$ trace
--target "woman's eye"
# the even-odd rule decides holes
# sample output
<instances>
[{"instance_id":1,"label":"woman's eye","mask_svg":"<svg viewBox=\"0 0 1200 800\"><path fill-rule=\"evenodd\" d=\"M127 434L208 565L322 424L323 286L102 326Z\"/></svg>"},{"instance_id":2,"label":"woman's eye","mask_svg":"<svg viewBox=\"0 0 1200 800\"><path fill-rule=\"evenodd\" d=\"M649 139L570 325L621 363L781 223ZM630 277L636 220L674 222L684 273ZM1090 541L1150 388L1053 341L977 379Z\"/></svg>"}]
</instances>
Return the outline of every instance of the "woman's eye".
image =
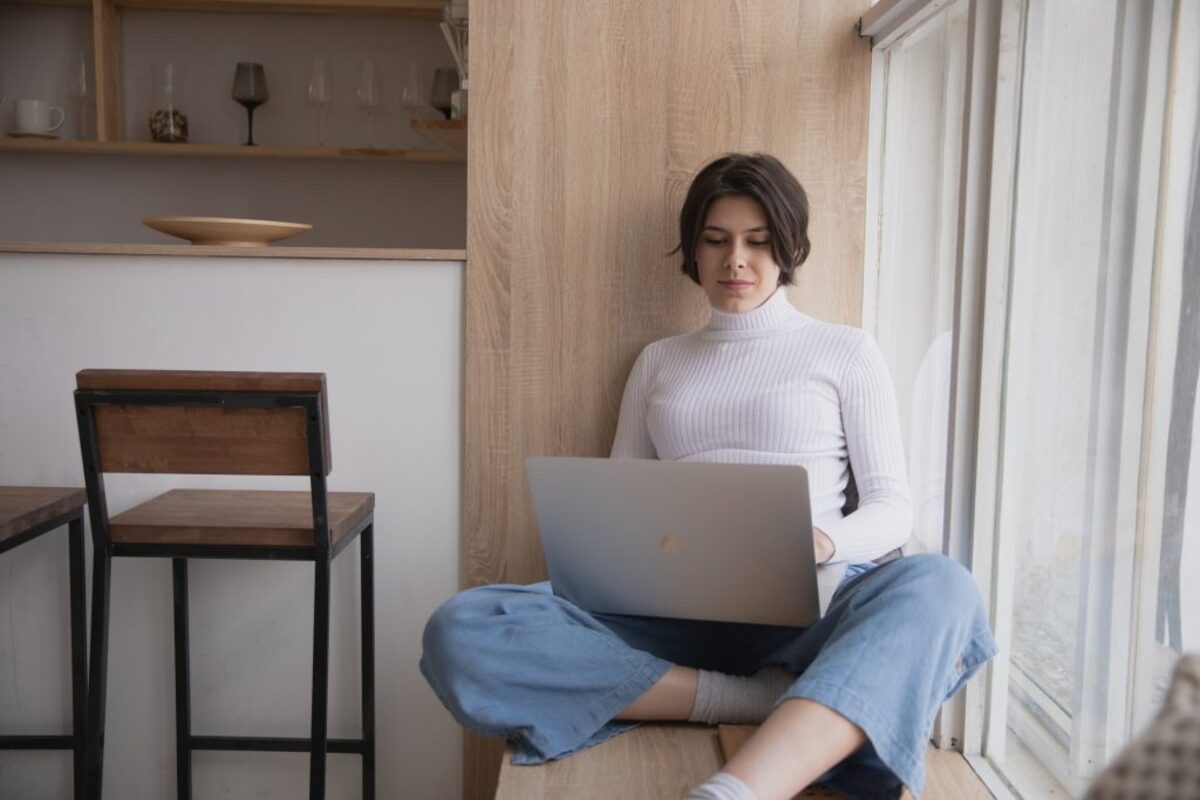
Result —
<instances>
[{"instance_id":1,"label":"woman's eye","mask_svg":"<svg viewBox=\"0 0 1200 800\"><path fill-rule=\"evenodd\" d=\"M770 245L770 240L764 241L750 241L749 244L756 246L766 246Z\"/></svg>"},{"instance_id":2,"label":"woman's eye","mask_svg":"<svg viewBox=\"0 0 1200 800\"><path fill-rule=\"evenodd\" d=\"M714 239L705 237L703 240L705 244L712 245L719 245L724 244L724 241L720 239Z\"/></svg>"}]
</instances>

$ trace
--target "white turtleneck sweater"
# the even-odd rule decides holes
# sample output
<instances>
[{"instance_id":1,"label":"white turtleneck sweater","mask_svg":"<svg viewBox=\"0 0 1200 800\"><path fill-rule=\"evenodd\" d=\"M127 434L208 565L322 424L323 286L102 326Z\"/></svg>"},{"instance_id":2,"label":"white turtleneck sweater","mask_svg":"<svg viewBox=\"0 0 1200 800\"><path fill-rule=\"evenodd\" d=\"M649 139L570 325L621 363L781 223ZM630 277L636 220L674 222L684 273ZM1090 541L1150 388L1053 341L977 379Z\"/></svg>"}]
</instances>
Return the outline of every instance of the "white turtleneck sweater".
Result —
<instances>
[{"instance_id":1,"label":"white turtleneck sweater","mask_svg":"<svg viewBox=\"0 0 1200 800\"><path fill-rule=\"evenodd\" d=\"M796 464L807 468L814 525L824 531L836 546L832 561L867 562L903 545L911 534L912 516L894 389L878 346L863 330L814 320L794 308L780 289L760 307L740 315L712 309L709 324L698 331L657 341L644 348L631 371L624 393L611 457L733 463ZM851 464L859 493L858 510L842 517Z\"/></svg>"}]
</instances>

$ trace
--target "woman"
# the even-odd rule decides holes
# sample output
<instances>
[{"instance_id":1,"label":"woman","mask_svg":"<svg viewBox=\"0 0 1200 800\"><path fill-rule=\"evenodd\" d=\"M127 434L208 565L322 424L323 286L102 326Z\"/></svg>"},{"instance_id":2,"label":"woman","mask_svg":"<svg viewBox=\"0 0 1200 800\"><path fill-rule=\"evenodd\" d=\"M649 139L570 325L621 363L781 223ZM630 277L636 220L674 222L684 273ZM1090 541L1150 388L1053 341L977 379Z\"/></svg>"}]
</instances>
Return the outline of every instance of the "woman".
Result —
<instances>
[{"instance_id":1,"label":"woman","mask_svg":"<svg viewBox=\"0 0 1200 800\"><path fill-rule=\"evenodd\" d=\"M801 185L777 159L764 155L728 155L707 165L693 180L679 218L683 271L705 291L711 305L709 324L699 331L651 343L637 359L625 390L611 457L803 465L808 469L817 560L850 564L825 616L807 629L590 614L553 595L548 585L482 587L461 593L435 612L426 629L421 672L463 726L515 742L517 763L534 763L560 757L603 740L642 719L764 723L723 770L691 793L693 799L782 800L818 780L856 798L899 797L904 785L919 794L924 782L924 750L937 709L995 650L973 579L961 566L939 555L919 555L873 564L910 535L911 517L894 393L878 347L861 330L817 321L793 309L783 290L809 255L807 200ZM851 465L860 496L858 510L842 516Z\"/></svg>"}]
</instances>

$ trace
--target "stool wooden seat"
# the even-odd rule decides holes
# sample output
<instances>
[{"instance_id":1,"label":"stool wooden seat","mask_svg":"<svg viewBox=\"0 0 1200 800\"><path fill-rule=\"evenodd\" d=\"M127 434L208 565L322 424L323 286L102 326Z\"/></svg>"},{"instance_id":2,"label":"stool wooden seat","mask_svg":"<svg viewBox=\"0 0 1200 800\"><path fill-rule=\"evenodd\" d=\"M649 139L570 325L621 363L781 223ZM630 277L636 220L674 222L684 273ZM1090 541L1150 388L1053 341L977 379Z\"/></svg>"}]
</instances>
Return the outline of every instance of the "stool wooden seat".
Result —
<instances>
[{"instance_id":1,"label":"stool wooden seat","mask_svg":"<svg viewBox=\"0 0 1200 800\"><path fill-rule=\"evenodd\" d=\"M177 798L191 797L191 761L193 750L309 752L309 798L324 798L327 752L361 755L363 798L375 797L374 736L373 493L327 491L326 481L331 469L325 377L322 373L278 373L85 370L77 375L76 405L95 553L85 778L88 797L98 799L101 794L111 559L120 556L172 558L173 565ZM187 563L190 558L311 560L315 566L314 619L310 737L195 736L191 730ZM362 651L362 738L330 740L327 734L331 560L356 538L360 543ZM176 489L109 517L102 478L104 472L308 476L310 491L206 490Z\"/></svg>"},{"instance_id":2,"label":"stool wooden seat","mask_svg":"<svg viewBox=\"0 0 1200 800\"><path fill-rule=\"evenodd\" d=\"M86 492L77 488L0 486L0 554L11 550L44 534L64 526L68 526L69 586L71 617L72 732L67 735L0 735L0 750L30 750L61 749L72 750L74 754L74 798L84 798L84 783L86 684L86 614L82 509L86 501Z\"/></svg>"},{"instance_id":3,"label":"stool wooden seat","mask_svg":"<svg viewBox=\"0 0 1200 800\"><path fill-rule=\"evenodd\" d=\"M175 489L112 517L109 526L113 543L227 545L310 548L315 544L311 498L309 492L202 490ZM334 550L374 510L374 495L370 493L328 492L330 539Z\"/></svg>"}]
</instances>

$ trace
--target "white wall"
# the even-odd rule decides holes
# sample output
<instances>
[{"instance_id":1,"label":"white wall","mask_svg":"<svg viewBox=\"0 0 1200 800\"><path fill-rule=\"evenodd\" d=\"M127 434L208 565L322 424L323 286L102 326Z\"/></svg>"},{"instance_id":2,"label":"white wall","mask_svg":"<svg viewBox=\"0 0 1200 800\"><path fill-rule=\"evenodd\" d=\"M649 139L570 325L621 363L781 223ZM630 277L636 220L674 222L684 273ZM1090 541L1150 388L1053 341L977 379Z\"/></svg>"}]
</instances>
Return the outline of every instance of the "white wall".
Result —
<instances>
[{"instance_id":1,"label":"white wall","mask_svg":"<svg viewBox=\"0 0 1200 800\"><path fill-rule=\"evenodd\" d=\"M235 216L309 222L316 229L292 241L298 245L464 248L465 244L466 194L465 164L423 164L22 154L0 152L0 239L63 241L162 242L177 241L139 225L141 217L169 215ZM264 63L271 99L255 113L255 140L265 144L315 146L316 116L305 95L313 57L324 56L332 68L334 101L327 113L329 145L365 147L366 119L354 96L362 60L376 60L382 75L383 104L375 122L376 147L433 147L408 130L409 115L399 105L402 76L410 59L422 65L427 84L434 68L454 65L435 23L380 19L169 12L127 10L124 19L125 138L149 142L150 62L171 59L185 66L183 102L193 142L238 143L244 140L246 111L229 97L237 61ZM14 98L35 96L63 106L68 116L60 135L76 139L80 134L78 108L65 91L67 68L74 51L92 52L90 12L85 8L0 5L0 128L10 128Z\"/></svg>"},{"instance_id":2,"label":"white wall","mask_svg":"<svg viewBox=\"0 0 1200 800\"><path fill-rule=\"evenodd\" d=\"M0 484L83 485L71 396L75 371L88 367L124 367L321 371L328 375L334 469L329 488L376 492L377 733L379 797L456 798L460 791L460 734L418 673L420 634L426 617L457 587L463 264L452 262L310 261L0 254ZM307 736L311 648L311 566L291 563L194 561L190 575L194 728L197 733ZM114 561L105 780L106 797L134 800L174 796L173 699L170 566L165 560L118 559ZM65 532L54 532L0 557L0 733L65 731L70 721ZM306 795L307 757L299 754L200 753L194 757L195 797L292 798ZM330 733L354 737L358 730L357 544L334 561ZM69 797L71 768L68 753L0 752L0 797L27 800ZM112 513L174 485L303 488L296 480L113 475L106 478ZM328 798L359 797L358 758L331 756Z\"/></svg>"}]
</instances>

